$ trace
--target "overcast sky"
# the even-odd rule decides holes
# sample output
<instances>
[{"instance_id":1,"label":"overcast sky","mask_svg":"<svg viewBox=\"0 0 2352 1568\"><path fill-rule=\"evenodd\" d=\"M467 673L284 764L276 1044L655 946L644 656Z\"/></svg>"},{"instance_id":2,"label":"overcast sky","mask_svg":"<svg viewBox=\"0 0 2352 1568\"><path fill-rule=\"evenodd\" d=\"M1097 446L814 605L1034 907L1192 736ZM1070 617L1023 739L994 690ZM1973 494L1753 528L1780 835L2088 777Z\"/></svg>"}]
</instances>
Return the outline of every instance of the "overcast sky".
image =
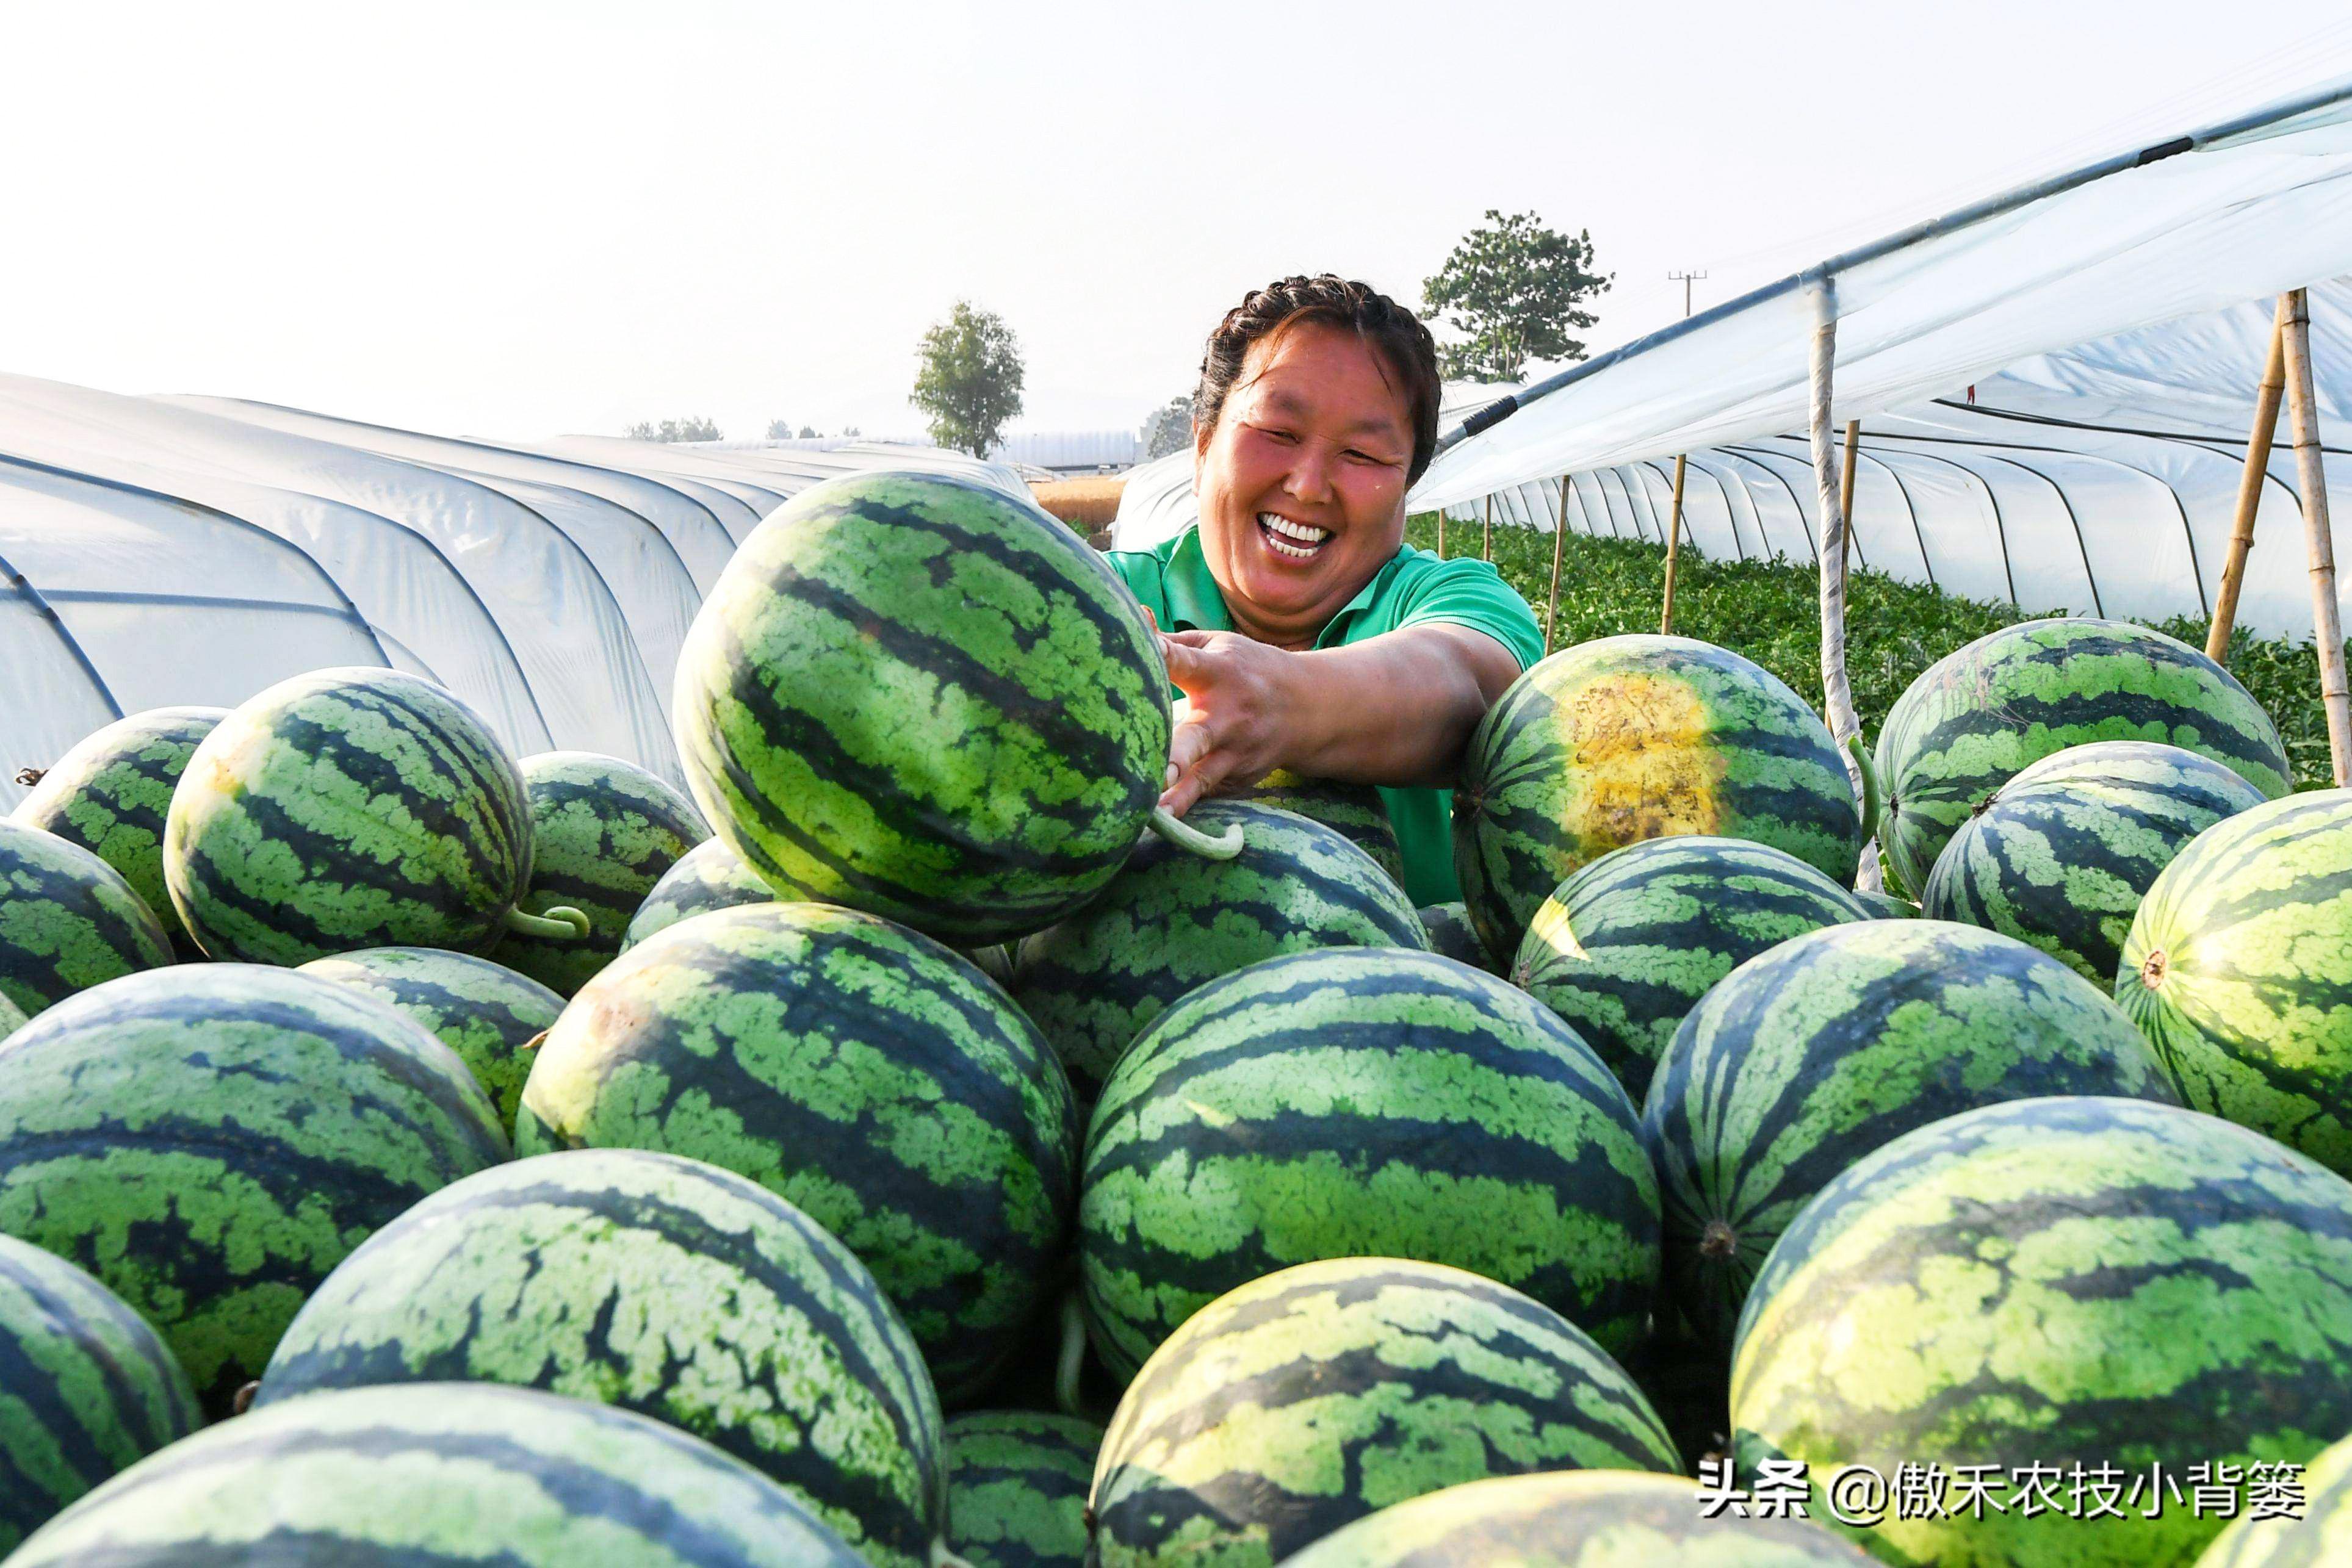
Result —
<instances>
[{"instance_id":1,"label":"overcast sky","mask_svg":"<svg viewBox=\"0 0 2352 1568\"><path fill-rule=\"evenodd\" d=\"M430 430L528 437L699 412L750 437L773 417L878 434L919 428L905 400L917 338L960 297L1001 312L1019 335L1028 366L1027 429L1129 426L1192 380L1204 331L1248 287L1287 271L1339 270L1410 298L1483 209L1535 210L1556 227L1588 230L1617 287L1600 300L1601 346L1681 314L1671 269L1702 269L1701 307L1923 215L2352 68L2352 17L2338 0L1998 0L1765 6L1706 0L1678 5L1288 4L752 4L739 0L50 5L0 0L0 368L123 391L242 395Z\"/></svg>"}]
</instances>

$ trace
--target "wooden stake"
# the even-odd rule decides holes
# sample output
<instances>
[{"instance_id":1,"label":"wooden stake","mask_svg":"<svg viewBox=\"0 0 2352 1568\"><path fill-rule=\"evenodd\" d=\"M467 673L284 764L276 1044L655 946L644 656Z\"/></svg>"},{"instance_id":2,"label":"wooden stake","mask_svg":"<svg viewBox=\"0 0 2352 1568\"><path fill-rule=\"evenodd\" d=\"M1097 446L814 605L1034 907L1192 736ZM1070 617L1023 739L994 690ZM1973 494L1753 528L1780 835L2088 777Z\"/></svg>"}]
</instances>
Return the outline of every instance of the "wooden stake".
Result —
<instances>
[{"instance_id":1,"label":"wooden stake","mask_svg":"<svg viewBox=\"0 0 2352 1568\"><path fill-rule=\"evenodd\" d=\"M1834 454L1831 422L1836 324L1834 283L1825 276L1814 285L1815 326L1810 364L1810 441L1821 519L1821 534L1817 564L1825 716L1832 737L1846 762L1857 801L1864 796L1858 765L1850 755L1849 741L1859 734L1845 661L1845 577L1843 566L1847 530ZM1874 842L1864 844L1856 886L1875 891L1881 886Z\"/></svg>"},{"instance_id":2,"label":"wooden stake","mask_svg":"<svg viewBox=\"0 0 2352 1568\"><path fill-rule=\"evenodd\" d=\"M1858 420L1850 420L1845 425L1841 486L1841 511L1846 520L1845 545L1841 553L1840 570L1843 576L1851 554L1853 529L1853 512L1860 433Z\"/></svg>"},{"instance_id":3,"label":"wooden stake","mask_svg":"<svg viewBox=\"0 0 2352 1568\"><path fill-rule=\"evenodd\" d=\"M1490 491L1485 501L1481 559L1491 562L1493 495Z\"/></svg>"},{"instance_id":4,"label":"wooden stake","mask_svg":"<svg viewBox=\"0 0 2352 1568\"><path fill-rule=\"evenodd\" d=\"M1685 486L1686 455L1678 455L1674 472L1667 554L1665 563L1661 626L1662 634L1672 635L1673 613Z\"/></svg>"},{"instance_id":5,"label":"wooden stake","mask_svg":"<svg viewBox=\"0 0 2352 1568\"><path fill-rule=\"evenodd\" d=\"M1570 476L1563 475L1560 483L1560 499L1556 527L1549 595L1545 622L1545 653L1548 656L1553 648L1554 629L1559 598L1566 519L1570 492Z\"/></svg>"},{"instance_id":6,"label":"wooden stake","mask_svg":"<svg viewBox=\"0 0 2352 1568\"><path fill-rule=\"evenodd\" d=\"M2323 701L2328 729L2333 782L2339 788L2352 781L2352 689L2347 689L2344 643L2336 582L2330 516L2310 354L2307 292L2299 288L2290 295L2283 338L2286 399L2290 412L2306 536L2309 573Z\"/></svg>"},{"instance_id":7,"label":"wooden stake","mask_svg":"<svg viewBox=\"0 0 2352 1568\"><path fill-rule=\"evenodd\" d=\"M2270 462L2285 379L2284 339L2291 296L2279 297L2266 364L2259 388L2236 504L2233 528L2212 613L2206 647L2207 655L2218 663L2225 663L2263 489Z\"/></svg>"},{"instance_id":8,"label":"wooden stake","mask_svg":"<svg viewBox=\"0 0 2352 1568\"><path fill-rule=\"evenodd\" d=\"M1446 514L1445 509L1442 507L1437 510L1436 537L1436 553L1441 561L1445 556L1445 525Z\"/></svg>"}]
</instances>

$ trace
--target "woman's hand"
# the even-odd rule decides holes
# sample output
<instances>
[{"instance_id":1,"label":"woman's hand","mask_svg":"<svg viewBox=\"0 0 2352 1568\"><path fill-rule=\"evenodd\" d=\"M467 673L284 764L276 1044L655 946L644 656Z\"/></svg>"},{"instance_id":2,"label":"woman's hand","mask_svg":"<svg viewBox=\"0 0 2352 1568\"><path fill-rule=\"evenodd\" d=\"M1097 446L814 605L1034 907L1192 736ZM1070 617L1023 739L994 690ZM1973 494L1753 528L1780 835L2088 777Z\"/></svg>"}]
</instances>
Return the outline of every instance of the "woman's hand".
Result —
<instances>
[{"instance_id":1,"label":"woman's hand","mask_svg":"<svg viewBox=\"0 0 2352 1568\"><path fill-rule=\"evenodd\" d=\"M1160 635L1161 651L1172 682L1185 693L1171 736L1170 766L1160 804L1180 818L1202 797L1248 786L1283 765L1298 712L1293 698L1298 655L1229 631L1186 631Z\"/></svg>"}]
</instances>

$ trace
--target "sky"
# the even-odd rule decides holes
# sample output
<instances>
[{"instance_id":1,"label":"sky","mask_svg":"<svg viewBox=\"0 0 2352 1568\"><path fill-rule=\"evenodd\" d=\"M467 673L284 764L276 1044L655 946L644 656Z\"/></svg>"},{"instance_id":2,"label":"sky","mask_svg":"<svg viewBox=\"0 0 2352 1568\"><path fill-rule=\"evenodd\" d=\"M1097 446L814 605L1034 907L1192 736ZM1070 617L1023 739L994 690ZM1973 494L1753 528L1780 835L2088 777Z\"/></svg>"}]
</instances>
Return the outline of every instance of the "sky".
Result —
<instances>
[{"instance_id":1,"label":"sky","mask_svg":"<svg viewBox=\"0 0 2352 1568\"><path fill-rule=\"evenodd\" d=\"M2071 0L1661 5L1314 4L761 4L726 0L55 5L0 0L0 370L111 389L244 396L440 433L528 438L705 413L733 437L759 436L772 419L877 435L920 428L906 400L921 331L965 298L1007 319L1028 366L1024 430L1131 427L1192 382L1205 332L1248 288L1291 271L1361 277L1408 302L1485 210L1534 211L1555 228L1588 231L1614 287L1598 300L1597 349L1678 318L1687 270L1701 308L1912 220L2352 71L2352 21L2340 0Z\"/></svg>"}]
</instances>

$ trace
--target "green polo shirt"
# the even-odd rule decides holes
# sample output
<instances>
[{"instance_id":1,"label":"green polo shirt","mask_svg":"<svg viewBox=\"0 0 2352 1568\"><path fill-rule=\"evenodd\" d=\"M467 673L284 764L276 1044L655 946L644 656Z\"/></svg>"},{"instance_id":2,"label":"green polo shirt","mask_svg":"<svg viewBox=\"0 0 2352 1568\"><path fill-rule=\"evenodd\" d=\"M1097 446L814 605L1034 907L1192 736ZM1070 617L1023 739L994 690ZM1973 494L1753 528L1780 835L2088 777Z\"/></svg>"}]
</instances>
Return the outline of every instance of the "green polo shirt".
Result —
<instances>
[{"instance_id":1,"label":"green polo shirt","mask_svg":"<svg viewBox=\"0 0 2352 1568\"><path fill-rule=\"evenodd\" d=\"M1350 644L1413 624L1437 622L1463 625L1487 634L1514 653L1523 670L1542 657L1541 633L1532 610L1487 561L1465 558L1444 559L1406 544L1402 546L1322 630L1312 645L1319 649ZM1209 570L1195 526L1150 552L1109 552L1108 560L1163 630L1233 630L1221 590ZM1406 894L1421 906L1461 898L1451 847L1451 791L1435 788L1394 789L1379 788L1400 843Z\"/></svg>"}]
</instances>

